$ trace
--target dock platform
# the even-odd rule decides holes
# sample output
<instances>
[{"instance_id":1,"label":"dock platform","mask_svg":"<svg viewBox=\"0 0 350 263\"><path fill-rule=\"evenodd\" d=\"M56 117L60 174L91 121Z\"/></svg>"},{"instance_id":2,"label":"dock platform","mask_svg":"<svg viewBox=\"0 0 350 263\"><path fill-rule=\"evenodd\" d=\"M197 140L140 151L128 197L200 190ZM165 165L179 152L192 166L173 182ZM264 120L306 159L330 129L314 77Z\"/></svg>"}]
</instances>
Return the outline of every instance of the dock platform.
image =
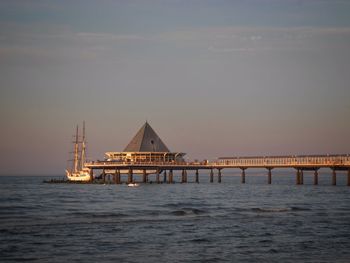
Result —
<instances>
[{"instance_id":1,"label":"dock platform","mask_svg":"<svg viewBox=\"0 0 350 263\"><path fill-rule=\"evenodd\" d=\"M147 183L149 174L151 173L156 174L156 183L166 182L173 183L173 171L182 171L181 182L186 184L187 180L187 171L195 171L195 182L199 183L199 170L209 170L209 181L214 183L214 175L217 174L217 182L221 184L222 172L223 169L241 169L241 182L245 184L246 170L254 168L263 168L267 170L267 183L272 184L272 170L276 168L294 168L296 171L296 184L303 184L304 171L314 171L314 184L318 185L318 170L321 168L329 168L331 171L331 181L332 185L336 185L337 171L347 171L347 185L350 186L350 154L344 154L342 155L314 155L292 156L267 156L245 157L222 157L214 161L208 162L128 162L106 161L97 161L85 163L85 167L90 169L91 181L95 180L93 176L96 171L105 182L106 175L112 175L114 183L118 184L122 183L121 178L121 174L128 174L127 184L133 182L133 176L138 175L142 175L142 182ZM159 180L162 173L163 175L163 180Z\"/></svg>"}]
</instances>

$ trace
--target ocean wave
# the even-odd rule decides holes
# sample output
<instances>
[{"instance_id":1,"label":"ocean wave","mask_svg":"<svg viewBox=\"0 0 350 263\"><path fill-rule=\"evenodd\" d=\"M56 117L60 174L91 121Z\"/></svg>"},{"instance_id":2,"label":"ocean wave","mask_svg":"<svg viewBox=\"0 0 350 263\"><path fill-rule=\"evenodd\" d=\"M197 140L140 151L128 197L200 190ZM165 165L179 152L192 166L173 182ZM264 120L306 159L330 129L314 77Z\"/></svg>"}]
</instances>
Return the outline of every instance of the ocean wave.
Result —
<instances>
[{"instance_id":1,"label":"ocean wave","mask_svg":"<svg viewBox=\"0 0 350 263\"><path fill-rule=\"evenodd\" d=\"M68 214L75 217L94 218L116 218L125 217L129 216L127 214L119 213L111 213L107 212L103 213L96 213L78 212L75 212Z\"/></svg>"},{"instance_id":2,"label":"ocean wave","mask_svg":"<svg viewBox=\"0 0 350 263\"><path fill-rule=\"evenodd\" d=\"M270 213L286 212L295 211L306 211L311 209L307 209L298 207L281 207L279 208L251 208L251 210L255 212Z\"/></svg>"},{"instance_id":3,"label":"ocean wave","mask_svg":"<svg viewBox=\"0 0 350 263\"><path fill-rule=\"evenodd\" d=\"M196 238L189 240L190 242L197 243L207 243L211 242L209 239L205 238Z\"/></svg>"},{"instance_id":4,"label":"ocean wave","mask_svg":"<svg viewBox=\"0 0 350 263\"><path fill-rule=\"evenodd\" d=\"M171 213L169 214L177 216L194 215L198 215L206 213L206 211L194 208L184 208L182 209L169 212Z\"/></svg>"},{"instance_id":5,"label":"ocean wave","mask_svg":"<svg viewBox=\"0 0 350 263\"><path fill-rule=\"evenodd\" d=\"M168 203L161 205L161 207L172 208L191 207L194 206L202 206L206 204L202 204L195 202L179 202L177 203Z\"/></svg>"}]
</instances>

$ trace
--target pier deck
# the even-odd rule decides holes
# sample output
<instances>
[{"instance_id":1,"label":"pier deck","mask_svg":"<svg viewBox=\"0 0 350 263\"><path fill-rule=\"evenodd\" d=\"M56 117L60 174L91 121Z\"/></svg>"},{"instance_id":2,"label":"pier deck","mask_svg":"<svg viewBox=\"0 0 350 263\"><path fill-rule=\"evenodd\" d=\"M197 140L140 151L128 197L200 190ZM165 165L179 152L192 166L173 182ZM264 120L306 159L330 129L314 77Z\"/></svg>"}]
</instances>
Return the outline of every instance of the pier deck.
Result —
<instances>
[{"instance_id":1,"label":"pier deck","mask_svg":"<svg viewBox=\"0 0 350 263\"><path fill-rule=\"evenodd\" d=\"M341 155L313 156L283 156L261 157L222 157L217 160L207 163L185 162L128 162L106 161L99 161L89 162L85 164L85 167L92 169L114 169L112 168L121 169L125 168L146 169L156 169L156 168L177 170L186 169L190 170L203 169L245 168L267 168L265 169L281 168L310 169L329 168L337 170L346 170L350 168L350 155Z\"/></svg>"},{"instance_id":2,"label":"pier deck","mask_svg":"<svg viewBox=\"0 0 350 263\"><path fill-rule=\"evenodd\" d=\"M143 179L145 183L148 181L148 171L153 170L157 177L157 182L160 182L160 173L164 172L164 182L173 183L173 171L178 170L182 171L182 178L181 182L187 182L187 170L196 170L196 177L195 182L199 182L199 174L198 170L210 170L210 182L213 182L214 170L217 170L218 182L221 182L221 170L231 168L242 169L241 179L242 183L245 183L245 170L252 168L264 168L268 170L268 183L271 184L272 180L272 170L275 168L294 168L296 171L296 184L303 184L303 171L314 171L314 185L318 184L318 170L321 168L330 168L332 172L332 184L336 186L336 171L348 171L348 178L347 183L350 187L350 154L344 154L342 155L314 155L292 156L263 156L251 157L222 157L214 161L208 162L129 162L107 161L97 161L85 163L85 166L91 170L91 178L94 170L101 170L101 174L104 179L107 173L113 175L115 183L121 183L120 176L123 172L128 174L128 183L133 181L134 171L142 171ZM169 178L167 178L167 170L169 174Z\"/></svg>"}]
</instances>

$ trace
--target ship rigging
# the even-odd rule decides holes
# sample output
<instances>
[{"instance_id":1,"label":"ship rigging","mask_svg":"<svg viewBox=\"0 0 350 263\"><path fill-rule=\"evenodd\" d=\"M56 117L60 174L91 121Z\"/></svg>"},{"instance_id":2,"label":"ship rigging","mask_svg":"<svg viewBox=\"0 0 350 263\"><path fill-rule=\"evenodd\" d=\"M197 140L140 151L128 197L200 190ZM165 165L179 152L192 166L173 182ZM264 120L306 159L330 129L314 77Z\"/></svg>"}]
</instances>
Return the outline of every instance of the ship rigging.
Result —
<instances>
[{"instance_id":1,"label":"ship rigging","mask_svg":"<svg viewBox=\"0 0 350 263\"><path fill-rule=\"evenodd\" d=\"M74 145L74 155L73 164L71 169L66 169L66 175L68 180L70 181L74 181L87 182L92 180L90 173L90 169L85 167L86 157L86 145L85 126L85 122L83 122L83 129L82 140L80 143L79 138L79 129L77 124Z\"/></svg>"}]
</instances>

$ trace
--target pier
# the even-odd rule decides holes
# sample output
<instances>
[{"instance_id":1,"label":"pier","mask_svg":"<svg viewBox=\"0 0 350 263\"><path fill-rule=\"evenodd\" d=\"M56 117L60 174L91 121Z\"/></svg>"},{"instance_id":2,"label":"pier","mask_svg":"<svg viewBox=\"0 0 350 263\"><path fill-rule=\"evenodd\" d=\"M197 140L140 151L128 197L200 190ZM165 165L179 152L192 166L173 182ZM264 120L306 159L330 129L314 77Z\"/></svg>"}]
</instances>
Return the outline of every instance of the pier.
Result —
<instances>
[{"instance_id":1,"label":"pier","mask_svg":"<svg viewBox=\"0 0 350 263\"><path fill-rule=\"evenodd\" d=\"M247 169L260 168L266 169L267 183L271 185L272 181L273 168L291 168L295 169L296 179L296 184L301 186L304 182L304 172L309 171L313 172L313 184L318 185L318 170L322 168L330 168L331 185L336 185L337 171L347 171L347 185L350 186L350 155L346 154L342 155L322 155L286 156L254 157L223 157L211 162L129 162L107 161L97 161L86 163L85 167L90 169L91 175L91 180L93 180L93 174L97 173L102 175L102 180L105 180L106 174L110 175L115 179L112 181L118 184L122 183L120 176L123 172L127 171L128 178L127 183L132 182L134 177L138 175L142 176L142 182L147 184L149 174L154 173L148 171L155 171L156 177L156 183L166 182L167 183L174 183L173 176L174 171L181 171L181 183L188 183L187 174L188 171L195 171L195 182L200 183L200 175L199 171L206 171L205 174L209 174L209 181L214 183L214 177L217 176L217 182L221 184L222 178L222 170L227 169L241 169L241 183L245 183ZM163 173L163 181L160 180Z\"/></svg>"}]
</instances>

